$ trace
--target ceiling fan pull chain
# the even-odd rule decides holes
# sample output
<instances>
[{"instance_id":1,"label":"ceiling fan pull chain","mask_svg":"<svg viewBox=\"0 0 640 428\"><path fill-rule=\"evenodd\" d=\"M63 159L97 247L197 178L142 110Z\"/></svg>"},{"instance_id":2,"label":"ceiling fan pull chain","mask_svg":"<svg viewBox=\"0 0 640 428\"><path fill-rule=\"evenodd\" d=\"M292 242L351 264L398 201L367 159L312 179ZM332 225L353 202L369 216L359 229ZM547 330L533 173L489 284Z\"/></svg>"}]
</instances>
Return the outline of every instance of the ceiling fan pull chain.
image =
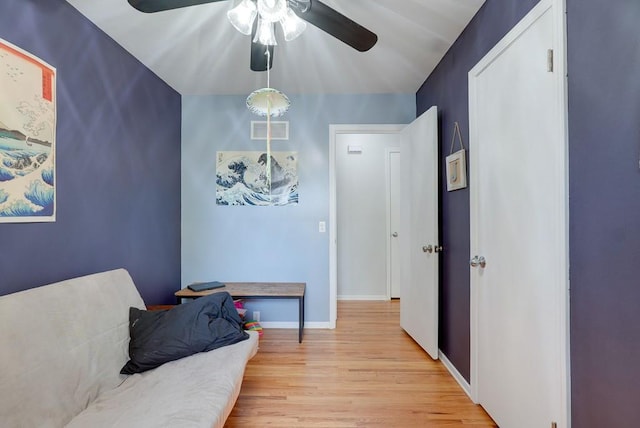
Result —
<instances>
[{"instance_id":1,"label":"ceiling fan pull chain","mask_svg":"<svg viewBox=\"0 0 640 428\"><path fill-rule=\"evenodd\" d=\"M270 52L268 48L268 46L266 46L265 54L267 57L267 88L270 88L270 69L269 65L270 61Z\"/></svg>"},{"instance_id":2,"label":"ceiling fan pull chain","mask_svg":"<svg viewBox=\"0 0 640 428\"><path fill-rule=\"evenodd\" d=\"M267 94L267 147L266 172L267 182L269 189L269 198L271 198L272 188L271 165L271 94ZM270 61L270 52L267 45L266 47L265 54L267 57L267 88L270 88L270 69L269 65Z\"/></svg>"}]
</instances>

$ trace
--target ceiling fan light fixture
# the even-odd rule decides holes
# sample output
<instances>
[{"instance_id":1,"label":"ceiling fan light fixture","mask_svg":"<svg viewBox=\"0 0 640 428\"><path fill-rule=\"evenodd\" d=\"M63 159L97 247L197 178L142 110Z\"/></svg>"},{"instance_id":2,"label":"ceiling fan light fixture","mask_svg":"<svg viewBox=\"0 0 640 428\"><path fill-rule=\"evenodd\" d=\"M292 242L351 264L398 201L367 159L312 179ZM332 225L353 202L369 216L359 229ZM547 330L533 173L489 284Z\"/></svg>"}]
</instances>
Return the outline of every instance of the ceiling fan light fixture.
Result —
<instances>
[{"instance_id":1,"label":"ceiling fan light fixture","mask_svg":"<svg viewBox=\"0 0 640 428\"><path fill-rule=\"evenodd\" d=\"M256 5L252 0L241 0L238 4L227 12L227 16L232 25L241 33L247 35L251 34L254 21L258 13Z\"/></svg>"},{"instance_id":2,"label":"ceiling fan light fixture","mask_svg":"<svg viewBox=\"0 0 640 428\"><path fill-rule=\"evenodd\" d=\"M259 43L265 46L273 46L277 45L277 43L275 35L274 24L266 20L259 16L257 30L255 36L253 40L254 43Z\"/></svg>"},{"instance_id":3,"label":"ceiling fan light fixture","mask_svg":"<svg viewBox=\"0 0 640 428\"><path fill-rule=\"evenodd\" d=\"M284 37L286 41L291 41L298 37L306 28L306 22L300 18L289 8L285 16L280 21L284 33Z\"/></svg>"},{"instance_id":4,"label":"ceiling fan light fixture","mask_svg":"<svg viewBox=\"0 0 640 428\"><path fill-rule=\"evenodd\" d=\"M261 18L268 21L272 23L279 21L285 17L288 9L286 0L257 0L257 8Z\"/></svg>"}]
</instances>

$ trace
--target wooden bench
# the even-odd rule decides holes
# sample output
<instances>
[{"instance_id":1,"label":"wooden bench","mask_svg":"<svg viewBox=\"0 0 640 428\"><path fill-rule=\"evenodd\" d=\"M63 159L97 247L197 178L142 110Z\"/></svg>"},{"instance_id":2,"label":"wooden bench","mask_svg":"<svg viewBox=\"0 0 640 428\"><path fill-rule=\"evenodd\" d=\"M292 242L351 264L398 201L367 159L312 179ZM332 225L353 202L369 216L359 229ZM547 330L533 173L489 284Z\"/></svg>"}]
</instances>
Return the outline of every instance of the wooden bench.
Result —
<instances>
[{"instance_id":1,"label":"wooden bench","mask_svg":"<svg viewBox=\"0 0 640 428\"><path fill-rule=\"evenodd\" d=\"M304 302L306 283L287 283L265 282L225 282L225 287L196 292L186 288L180 290L175 293L178 303L184 298L196 298L219 292L228 292L233 298L242 299L297 299L299 308L299 343L302 342L304 323Z\"/></svg>"}]
</instances>

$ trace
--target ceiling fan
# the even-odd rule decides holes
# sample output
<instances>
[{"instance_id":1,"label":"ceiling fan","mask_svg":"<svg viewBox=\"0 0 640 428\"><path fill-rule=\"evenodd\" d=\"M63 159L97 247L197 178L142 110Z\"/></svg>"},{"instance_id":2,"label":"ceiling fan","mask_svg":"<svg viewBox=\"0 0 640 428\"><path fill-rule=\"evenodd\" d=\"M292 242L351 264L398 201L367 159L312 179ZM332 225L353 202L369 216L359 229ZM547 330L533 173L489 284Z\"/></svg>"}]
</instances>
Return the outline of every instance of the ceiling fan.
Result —
<instances>
[{"instance_id":1,"label":"ceiling fan","mask_svg":"<svg viewBox=\"0 0 640 428\"><path fill-rule=\"evenodd\" d=\"M286 0L287 6L301 19L315 26L348 45L361 52L371 49L377 43L377 35L318 0ZM141 12L150 13L227 0L128 0L129 4ZM273 60L273 45L264 45L258 42L253 42L258 23L254 21L252 30L251 57L251 71L264 71L272 66ZM266 49L269 49L268 61L264 59ZM250 0L254 3L261 2L269 2L269 0Z\"/></svg>"}]
</instances>

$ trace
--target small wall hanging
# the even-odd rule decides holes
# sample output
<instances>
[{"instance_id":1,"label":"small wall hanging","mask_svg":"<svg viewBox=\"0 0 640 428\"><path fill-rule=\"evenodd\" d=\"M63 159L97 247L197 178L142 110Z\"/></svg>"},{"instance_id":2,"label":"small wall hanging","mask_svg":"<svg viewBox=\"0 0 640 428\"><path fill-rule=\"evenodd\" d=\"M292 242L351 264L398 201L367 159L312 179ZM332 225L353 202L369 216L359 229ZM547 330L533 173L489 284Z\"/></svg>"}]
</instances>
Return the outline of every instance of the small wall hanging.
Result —
<instances>
[{"instance_id":1,"label":"small wall hanging","mask_svg":"<svg viewBox=\"0 0 640 428\"><path fill-rule=\"evenodd\" d=\"M450 154L446 158L447 190L450 191L461 189L467 187L466 166L466 154L458 122L454 122L454 130L451 143ZM461 146L460 150L453 152L456 139L456 136L459 141Z\"/></svg>"}]
</instances>

